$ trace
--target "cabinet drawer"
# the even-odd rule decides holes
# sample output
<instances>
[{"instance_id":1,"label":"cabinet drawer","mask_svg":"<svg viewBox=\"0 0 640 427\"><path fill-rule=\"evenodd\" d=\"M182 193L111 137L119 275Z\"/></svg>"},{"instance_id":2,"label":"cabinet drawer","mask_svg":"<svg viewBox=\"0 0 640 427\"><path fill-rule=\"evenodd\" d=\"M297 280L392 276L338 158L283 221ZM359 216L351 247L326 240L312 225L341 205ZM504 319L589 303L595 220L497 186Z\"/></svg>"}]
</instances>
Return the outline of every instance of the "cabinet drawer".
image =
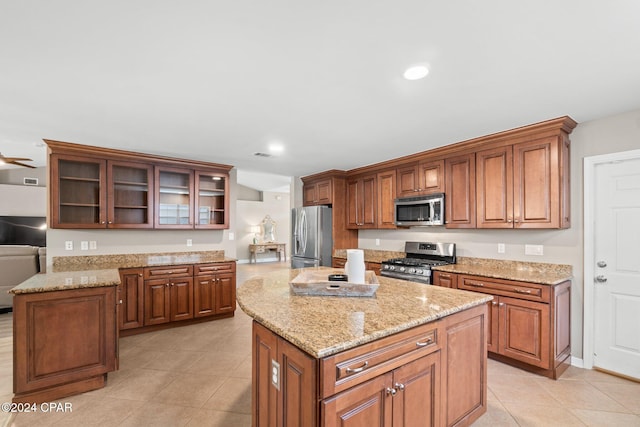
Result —
<instances>
[{"instance_id":1,"label":"cabinet drawer","mask_svg":"<svg viewBox=\"0 0 640 427\"><path fill-rule=\"evenodd\" d=\"M197 276L206 275L221 273L234 272L236 264L234 263L212 263L210 264L198 264L194 266L195 270L193 274Z\"/></svg>"},{"instance_id":2,"label":"cabinet drawer","mask_svg":"<svg viewBox=\"0 0 640 427\"><path fill-rule=\"evenodd\" d=\"M156 267L150 267L144 268L144 279L156 278L165 277L176 277L193 276L193 265L172 265L174 266Z\"/></svg>"},{"instance_id":3,"label":"cabinet drawer","mask_svg":"<svg viewBox=\"0 0 640 427\"><path fill-rule=\"evenodd\" d=\"M406 331L323 359L321 363L321 393L323 398L327 397L351 387L439 349L437 325L429 324Z\"/></svg>"},{"instance_id":4,"label":"cabinet drawer","mask_svg":"<svg viewBox=\"0 0 640 427\"><path fill-rule=\"evenodd\" d=\"M464 275L459 277L458 282L458 289L467 290L495 295L499 295L528 300L549 303L551 291L549 286L523 282L512 281L474 276L468 276Z\"/></svg>"}]
</instances>

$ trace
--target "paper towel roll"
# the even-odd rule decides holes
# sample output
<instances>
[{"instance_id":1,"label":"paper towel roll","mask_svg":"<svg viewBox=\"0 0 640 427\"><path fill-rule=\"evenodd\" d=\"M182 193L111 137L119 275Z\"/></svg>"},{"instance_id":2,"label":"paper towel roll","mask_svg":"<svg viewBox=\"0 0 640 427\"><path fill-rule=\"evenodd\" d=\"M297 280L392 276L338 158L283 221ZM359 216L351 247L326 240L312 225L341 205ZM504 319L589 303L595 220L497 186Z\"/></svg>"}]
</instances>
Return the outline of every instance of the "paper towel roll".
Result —
<instances>
[{"instance_id":1,"label":"paper towel roll","mask_svg":"<svg viewBox=\"0 0 640 427\"><path fill-rule=\"evenodd\" d=\"M347 249L347 261L345 265L345 272L348 276L348 282L352 283L361 284L365 284L365 269L364 254L363 250L357 249Z\"/></svg>"}]
</instances>

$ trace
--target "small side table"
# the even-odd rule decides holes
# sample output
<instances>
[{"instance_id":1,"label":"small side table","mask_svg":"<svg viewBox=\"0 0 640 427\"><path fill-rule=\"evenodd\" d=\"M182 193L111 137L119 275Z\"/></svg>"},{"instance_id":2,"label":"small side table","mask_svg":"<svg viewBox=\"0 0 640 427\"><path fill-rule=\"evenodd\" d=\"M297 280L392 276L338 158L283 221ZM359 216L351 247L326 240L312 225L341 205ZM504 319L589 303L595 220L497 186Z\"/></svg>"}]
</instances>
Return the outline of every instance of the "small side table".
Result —
<instances>
[{"instance_id":1,"label":"small side table","mask_svg":"<svg viewBox=\"0 0 640 427\"><path fill-rule=\"evenodd\" d=\"M249 247L250 254L249 263L251 263L252 258L254 263L257 263L257 254L261 253L265 253L269 251L273 252L273 251L277 252L279 261L286 261L286 243L268 242L260 243L250 244Z\"/></svg>"}]
</instances>

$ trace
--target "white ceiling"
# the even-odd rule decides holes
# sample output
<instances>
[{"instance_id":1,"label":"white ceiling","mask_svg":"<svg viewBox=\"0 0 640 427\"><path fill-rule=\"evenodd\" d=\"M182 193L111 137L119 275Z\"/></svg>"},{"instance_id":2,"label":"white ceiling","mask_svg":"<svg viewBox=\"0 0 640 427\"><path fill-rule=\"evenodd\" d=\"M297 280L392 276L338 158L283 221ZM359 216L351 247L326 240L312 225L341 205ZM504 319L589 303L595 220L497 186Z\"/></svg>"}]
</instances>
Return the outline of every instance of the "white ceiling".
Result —
<instances>
[{"instance_id":1,"label":"white ceiling","mask_svg":"<svg viewBox=\"0 0 640 427\"><path fill-rule=\"evenodd\" d=\"M459 0L434 2L426 0L226 1L114 0L106 1L66 0L16 0L2 2L0 9L0 151L7 156L31 157L34 165L45 165L45 148L36 146L43 138L231 164L240 170L290 176L302 176L329 169L348 169L568 114L581 122L640 108L640 2L634 0L582 1ZM406 81L401 76L406 66L426 62L432 71L424 81ZM254 152L266 152L274 140L284 145L284 154L268 158L254 156Z\"/></svg>"}]
</instances>

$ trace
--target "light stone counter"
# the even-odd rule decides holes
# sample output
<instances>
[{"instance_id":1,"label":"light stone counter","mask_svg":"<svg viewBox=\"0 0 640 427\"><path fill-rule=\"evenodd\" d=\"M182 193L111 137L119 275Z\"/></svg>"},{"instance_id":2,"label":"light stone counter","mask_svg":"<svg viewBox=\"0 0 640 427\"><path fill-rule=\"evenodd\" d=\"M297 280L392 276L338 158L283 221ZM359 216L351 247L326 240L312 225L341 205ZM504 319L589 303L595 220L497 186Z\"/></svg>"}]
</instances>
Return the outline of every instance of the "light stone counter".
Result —
<instances>
[{"instance_id":1,"label":"light stone counter","mask_svg":"<svg viewBox=\"0 0 640 427\"><path fill-rule=\"evenodd\" d=\"M250 278L237 289L237 300L243 311L264 326L314 357L321 358L367 343L484 303L493 299L489 295L439 287L383 277L377 277L380 284L375 297L342 297L298 296L290 292L289 281L297 276L302 270L295 269L274 272ZM340 270L324 267L317 267L328 274Z\"/></svg>"},{"instance_id":2,"label":"light stone counter","mask_svg":"<svg viewBox=\"0 0 640 427\"><path fill-rule=\"evenodd\" d=\"M433 267L433 270L452 273L473 275L487 277L549 285L557 285L572 278L572 265L541 263L477 258L458 257L456 264L451 264L443 266Z\"/></svg>"},{"instance_id":3,"label":"light stone counter","mask_svg":"<svg viewBox=\"0 0 640 427\"><path fill-rule=\"evenodd\" d=\"M14 294L21 294L45 292L64 290L113 286L120 284L120 277L117 269L109 269L105 270L94 270L76 271L36 274L19 285L9 291Z\"/></svg>"}]
</instances>

